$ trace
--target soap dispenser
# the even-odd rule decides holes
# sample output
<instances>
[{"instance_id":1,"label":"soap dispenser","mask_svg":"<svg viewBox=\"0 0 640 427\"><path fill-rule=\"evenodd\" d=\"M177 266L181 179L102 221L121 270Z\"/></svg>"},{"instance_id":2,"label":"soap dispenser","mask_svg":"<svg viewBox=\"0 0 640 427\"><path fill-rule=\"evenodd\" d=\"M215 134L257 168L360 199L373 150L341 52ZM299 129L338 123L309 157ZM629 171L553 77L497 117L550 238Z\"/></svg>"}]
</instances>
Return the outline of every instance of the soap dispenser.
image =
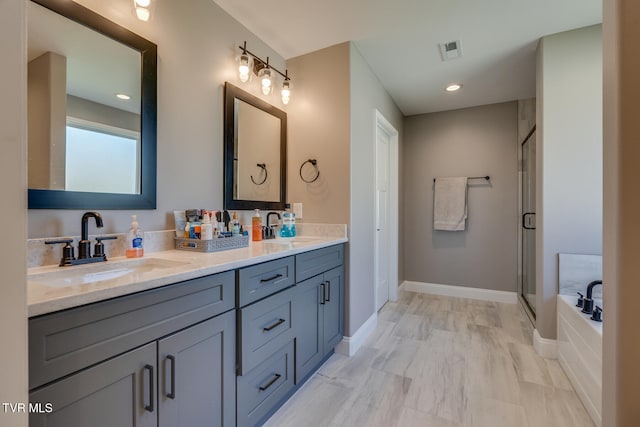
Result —
<instances>
[{"instance_id":1,"label":"soap dispenser","mask_svg":"<svg viewBox=\"0 0 640 427\"><path fill-rule=\"evenodd\" d=\"M139 227L137 220L137 215L132 215L132 222L127 234L126 243L126 247L125 254L127 258L135 258L142 257L144 253L143 240L143 231Z\"/></svg>"},{"instance_id":2,"label":"soap dispenser","mask_svg":"<svg viewBox=\"0 0 640 427\"><path fill-rule=\"evenodd\" d=\"M261 241L262 239L262 221L259 209L255 209L255 212L252 218L252 241Z\"/></svg>"}]
</instances>

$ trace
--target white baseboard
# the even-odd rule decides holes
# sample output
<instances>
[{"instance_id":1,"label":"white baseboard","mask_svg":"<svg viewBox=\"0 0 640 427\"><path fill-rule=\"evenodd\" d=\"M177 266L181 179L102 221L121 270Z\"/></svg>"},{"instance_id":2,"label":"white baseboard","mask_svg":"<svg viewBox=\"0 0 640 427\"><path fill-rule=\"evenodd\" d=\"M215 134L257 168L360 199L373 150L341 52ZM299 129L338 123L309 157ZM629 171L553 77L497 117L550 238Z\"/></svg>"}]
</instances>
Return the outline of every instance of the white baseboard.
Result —
<instances>
[{"instance_id":1,"label":"white baseboard","mask_svg":"<svg viewBox=\"0 0 640 427\"><path fill-rule=\"evenodd\" d=\"M486 289L458 286L437 284L421 282L405 281L401 284L401 289L408 291L447 296L459 297L497 302L517 304L517 292L512 292Z\"/></svg>"},{"instance_id":2,"label":"white baseboard","mask_svg":"<svg viewBox=\"0 0 640 427\"><path fill-rule=\"evenodd\" d=\"M354 355L362 345L366 339L375 329L377 325L377 312L375 312L351 337L345 336L339 344L335 348L336 353L350 357Z\"/></svg>"},{"instance_id":3,"label":"white baseboard","mask_svg":"<svg viewBox=\"0 0 640 427\"><path fill-rule=\"evenodd\" d=\"M551 359L557 359L558 355L557 346L557 341L555 340L542 338L538 333L537 329L534 329L533 336L533 345L535 350L537 354L544 358Z\"/></svg>"}]
</instances>

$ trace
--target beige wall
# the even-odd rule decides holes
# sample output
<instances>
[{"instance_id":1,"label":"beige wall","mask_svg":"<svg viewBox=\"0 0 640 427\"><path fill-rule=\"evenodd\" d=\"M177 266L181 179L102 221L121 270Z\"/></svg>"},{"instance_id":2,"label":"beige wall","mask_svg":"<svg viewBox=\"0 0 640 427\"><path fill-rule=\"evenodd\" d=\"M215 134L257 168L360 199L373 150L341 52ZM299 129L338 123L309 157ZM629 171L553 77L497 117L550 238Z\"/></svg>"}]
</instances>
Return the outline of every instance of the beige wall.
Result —
<instances>
[{"instance_id":1,"label":"beige wall","mask_svg":"<svg viewBox=\"0 0 640 427\"><path fill-rule=\"evenodd\" d=\"M640 38L640 4L635 0L606 0L604 4L604 207L603 289L605 303L603 357L603 426L627 427L640 425L640 363L640 332L638 316L638 302L640 298L640 222L637 215L640 210L640 199L638 191L640 180L640 126L638 102L640 95L640 50L637 45Z\"/></svg>"},{"instance_id":2,"label":"beige wall","mask_svg":"<svg viewBox=\"0 0 640 427\"><path fill-rule=\"evenodd\" d=\"M66 87L67 67L66 57L52 52L47 52L30 61L28 65L28 89L29 157L30 161L29 178L32 188L45 189L65 189L66 107Z\"/></svg>"},{"instance_id":3,"label":"beige wall","mask_svg":"<svg viewBox=\"0 0 640 427\"><path fill-rule=\"evenodd\" d=\"M120 109L115 108L107 105L98 103L71 95L67 95L66 114L72 117L93 122L138 132L140 131L140 122L141 118L139 114L133 113Z\"/></svg>"},{"instance_id":4,"label":"beige wall","mask_svg":"<svg viewBox=\"0 0 640 427\"><path fill-rule=\"evenodd\" d=\"M303 203L303 222L316 223L349 223L349 203L350 118L349 79L349 43L344 43L287 60L287 66L291 74L296 77L292 84L292 99L288 107L288 199L291 203L298 202ZM309 184L303 182L299 174L300 164L309 159L316 159L320 175L316 182Z\"/></svg>"},{"instance_id":5,"label":"beige wall","mask_svg":"<svg viewBox=\"0 0 640 427\"><path fill-rule=\"evenodd\" d=\"M258 84L255 80L246 86L237 79L237 66L235 59L239 52L237 46L246 40L251 51L263 57L269 56L271 63L279 69L284 69L284 59L210 0L191 0L186 8L182 2L158 1L152 19L147 23L140 22L132 14L130 0L80 0L82 4L158 44L158 146L157 211L104 211L105 233L127 231L132 213L137 213L141 227L145 230L158 230L174 228L172 210L193 207L221 208L223 200L223 104L224 82L228 81L282 109L279 90L268 96L262 95ZM44 237L79 234L82 211L46 210L29 210L29 237Z\"/></svg>"},{"instance_id":6,"label":"beige wall","mask_svg":"<svg viewBox=\"0 0 640 427\"><path fill-rule=\"evenodd\" d=\"M540 42L538 49L537 97L536 208L537 215L536 234L537 249L536 258L536 329L543 338L556 339L556 297L558 290L557 255L561 253L602 254L602 45L602 27L597 25L544 37Z\"/></svg>"},{"instance_id":7,"label":"beige wall","mask_svg":"<svg viewBox=\"0 0 640 427\"><path fill-rule=\"evenodd\" d=\"M504 103L409 117L405 118L405 135L403 176L406 194L404 205L405 228L404 239L405 255L404 259L406 280L421 282L516 292L517 284L518 179L517 102ZM433 231L433 178L444 176L481 176L490 175L491 180L469 180L467 226L465 232Z\"/></svg>"},{"instance_id":8,"label":"beige wall","mask_svg":"<svg viewBox=\"0 0 640 427\"><path fill-rule=\"evenodd\" d=\"M26 106L27 88L25 1L1 1L0 9L0 55L3 59L0 87L0 151L0 163L1 197L3 202L2 217L7 223L3 235L3 242L0 246L0 263L2 274L0 282L0 340L2 344L0 370L0 403L28 403L27 386L27 324L25 271L26 267L26 182L27 178L26 163ZM7 427L28 426L27 414L7 414L0 406L0 425Z\"/></svg>"}]
</instances>

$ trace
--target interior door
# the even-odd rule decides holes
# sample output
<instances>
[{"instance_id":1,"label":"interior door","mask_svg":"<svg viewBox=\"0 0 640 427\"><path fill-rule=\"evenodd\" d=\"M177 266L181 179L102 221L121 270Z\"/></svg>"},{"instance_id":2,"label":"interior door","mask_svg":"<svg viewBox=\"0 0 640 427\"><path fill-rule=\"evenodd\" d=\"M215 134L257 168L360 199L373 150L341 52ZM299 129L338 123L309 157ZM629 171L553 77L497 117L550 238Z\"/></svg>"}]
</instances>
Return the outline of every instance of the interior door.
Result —
<instances>
[{"instance_id":1,"label":"interior door","mask_svg":"<svg viewBox=\"0 0 640 427\"><path fill-rule=\"evenodd\" d=\"M376 221L375 248L375 272L376 294L376 309L379 310L389 299L389 210L389 178L390 135L379 125L377 125L376 138Z\"/></svg>"},{"instance_id":2,"label":"interior door","mask_svg":"<svg viewBox=\"0 0 640 427\"><path fill-rule=\"evenodd\" d=\"M522 196L521 201L521 240L522 244L521 253L521 273L520 295L522 299L528 307L534 318L536 310L536 276L535 267L536 237L535 233L536 223L536 216L535 209L536 201L535 192L536 188L535 184L536 178L536 131L534 127L522 144L522 187L521 192Z\"/></svg>"}]
</instances>

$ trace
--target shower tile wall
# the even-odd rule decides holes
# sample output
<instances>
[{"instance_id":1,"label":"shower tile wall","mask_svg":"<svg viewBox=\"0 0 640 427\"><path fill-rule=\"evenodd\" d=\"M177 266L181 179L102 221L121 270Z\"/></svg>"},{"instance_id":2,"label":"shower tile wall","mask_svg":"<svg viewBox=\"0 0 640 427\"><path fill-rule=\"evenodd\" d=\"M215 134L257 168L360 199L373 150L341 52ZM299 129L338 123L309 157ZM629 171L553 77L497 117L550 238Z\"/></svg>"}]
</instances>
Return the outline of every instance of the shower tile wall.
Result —
<instances>
[{"instance_id":1,"label":"shower tile wall","mask_svg":"<svg viewBox=\"0 0 640 427\"><path fill-rule=\"evenodd\" d=\"M588 283L594 280L602 280L602 255L564 254L560 253L559 256L559 294L576 296L578 291L585 295ZM602 298L602 286L598 286L593 288L593 298Z\"/></svg>"}]
</instances>

